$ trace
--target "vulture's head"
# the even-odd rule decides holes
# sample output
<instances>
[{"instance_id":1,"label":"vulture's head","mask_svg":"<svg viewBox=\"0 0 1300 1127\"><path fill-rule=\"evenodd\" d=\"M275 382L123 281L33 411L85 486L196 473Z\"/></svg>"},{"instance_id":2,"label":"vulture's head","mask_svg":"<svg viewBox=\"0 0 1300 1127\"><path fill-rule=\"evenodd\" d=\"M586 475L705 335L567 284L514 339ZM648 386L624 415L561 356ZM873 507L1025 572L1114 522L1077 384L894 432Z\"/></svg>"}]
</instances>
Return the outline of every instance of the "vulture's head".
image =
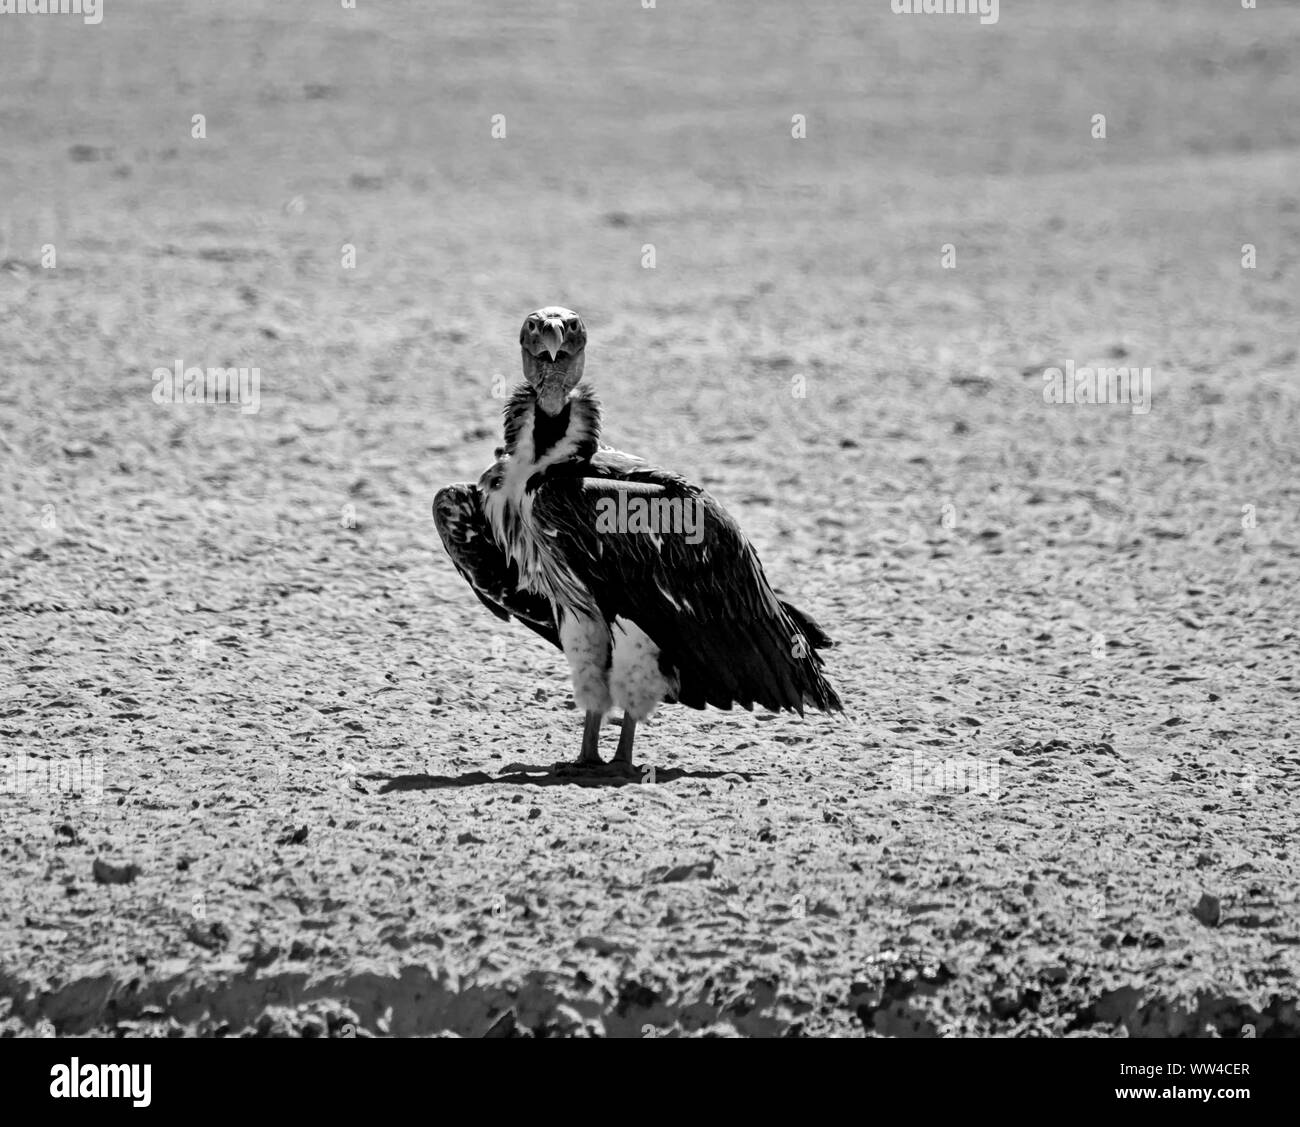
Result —
<instances>
[{"instance_id":1,"label":"vulture's head","mask_svg":"<svg viewBox=\"0 0 1300 1127\"><path fill-rule=\"evenodd\" d=\"M531 313L524 322L520 337L524 377L536 392L539 406L549 415L559 414L563 409L572 390L582 379L587 338L585 326L580 316L571 310L557 306L548 306Z\"/></svg>"}]
</instances>

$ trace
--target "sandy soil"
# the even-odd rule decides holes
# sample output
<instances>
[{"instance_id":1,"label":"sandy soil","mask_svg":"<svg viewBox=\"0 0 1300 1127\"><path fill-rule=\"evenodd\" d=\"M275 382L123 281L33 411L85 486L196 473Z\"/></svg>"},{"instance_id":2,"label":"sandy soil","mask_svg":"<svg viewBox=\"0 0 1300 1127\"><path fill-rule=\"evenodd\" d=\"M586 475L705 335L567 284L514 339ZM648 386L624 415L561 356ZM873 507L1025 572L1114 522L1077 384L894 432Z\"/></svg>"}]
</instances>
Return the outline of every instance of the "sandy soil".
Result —
<instances>
[{"instance_id":1,"label":"sandy soil","mask_svg":"<svg viewBox=\"0 0 1300 1127\"><path fill-rule=\"evenodd\" d=\"M144 5L121 0L96 29L62 19L6 24L0 43L0 463L0 740L0 1026L6 1034L1055 1034L1297 1035L1300 956L1298 318L1300 13L1200 2L1004 5L999 25L892 17L886 4L723 3L691 16L672 6L507 3L455 16L413 5ZM492 454L523 313L551 301L582 311L611 441L706 483L744 524L775 583L838 637L829 669L850 711L843 721L666 709L639 737L654 783L584 787L544 771L575 752L580 731L559 654L483 611L442 554L429 512L437 487L475 476ZM1042 370L1070 362L1151 367L1152 409L1044 403ZM154 403L152 371L175 363L260 367L260 408Z\"/></svg>"}]
</instances>

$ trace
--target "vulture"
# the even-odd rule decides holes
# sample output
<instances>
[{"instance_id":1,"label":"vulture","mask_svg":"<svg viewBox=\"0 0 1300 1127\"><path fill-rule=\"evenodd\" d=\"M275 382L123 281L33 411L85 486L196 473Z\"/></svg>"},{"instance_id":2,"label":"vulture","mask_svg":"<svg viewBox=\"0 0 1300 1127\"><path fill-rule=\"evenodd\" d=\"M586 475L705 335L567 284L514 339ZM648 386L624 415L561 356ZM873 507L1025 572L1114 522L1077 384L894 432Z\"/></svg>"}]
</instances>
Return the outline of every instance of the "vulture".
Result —
<instances>
[{"instance_id":1,"label":"vulture","mask_svg":"<svg viewBox=\"0 0 1300 1127\"><path fill-rule=\"evenodd\" d=\"M823 674L820 651L833 643L812 617L774 594L754 549L730 514L700 486L602 443L599 401L583 379L588 331L578 313L550 305L528 315L520 335L524 379L505 406L504 444L478 482L449 485L435 494L434 519L446 551L479 600L501 620L515 619L562 651L570 669L576 705L586 713L580 755L566 770L635 775L632 752L636 725L666 701L699 709L761 706L772 711L842 711L841 701ZM623 713L615 759L604 764L597 749L601 726L614 707Z\"/></svg>"}]
</instances>

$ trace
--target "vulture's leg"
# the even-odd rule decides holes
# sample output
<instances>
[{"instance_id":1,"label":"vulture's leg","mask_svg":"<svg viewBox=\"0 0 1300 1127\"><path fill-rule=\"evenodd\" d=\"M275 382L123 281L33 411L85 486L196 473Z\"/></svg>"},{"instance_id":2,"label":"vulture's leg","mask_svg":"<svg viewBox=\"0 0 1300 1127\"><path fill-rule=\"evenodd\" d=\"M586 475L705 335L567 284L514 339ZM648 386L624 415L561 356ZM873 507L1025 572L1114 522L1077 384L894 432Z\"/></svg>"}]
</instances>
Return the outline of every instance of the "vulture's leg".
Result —
<instances>
[{"instance_id":1,"label":"vulture's leg","mask_svg":"<svg viewBox=\"0 0 1300 1127\"><path fill-rule=\"evenodd\" d=\"M598 741L604 715L597 711L588 711L585 718L581 750L575 765L581 767L598 766L602 763L598 751Z\"/></svg>"},{"instance_id":2,"label":"vulture's leg","mask_svg":"<svg viewBox=\"0 0 1300 1127\"><path fill-rule=\"evenodd\" d=\"M625 712L622 722L620 736L615 756L612 762L628 773L634 773L632 751L635 731L637 722L630 714Z\"/></svg>"}]
</instances>

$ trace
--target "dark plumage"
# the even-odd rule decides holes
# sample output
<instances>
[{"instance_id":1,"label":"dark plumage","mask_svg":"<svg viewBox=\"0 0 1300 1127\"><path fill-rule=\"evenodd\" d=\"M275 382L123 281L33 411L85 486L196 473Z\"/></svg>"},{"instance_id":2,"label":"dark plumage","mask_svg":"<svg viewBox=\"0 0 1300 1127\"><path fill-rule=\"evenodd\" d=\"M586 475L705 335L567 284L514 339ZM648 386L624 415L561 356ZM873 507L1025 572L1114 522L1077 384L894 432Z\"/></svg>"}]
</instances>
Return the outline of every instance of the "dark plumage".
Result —
<instances>
[{"instance_id":1,"label":"dark plumage","mask_svg":"<svg viewBox=\"0 0 1300 1127\"><path fill-rule=\"evenodd\" d=\"M439 492L433 508L444 546L481 601L501 619L515 618L564 651L573 672L575 695L587 714L580 765L600 764L595 745L601 722L612 705L624 708L624 726L615 763L630 771L634 726L661 702L679 702L694 708L760 705L771 710L842 709L839 697L823 675L820 651L833 643L812 618L774 594L755 552L732 517L707 492L677 475L600 444L600 408L590 388L580 384L587 334L577 314L552 306L530 316L521 335L526 379L505 408L505 445L477 485L454 485Z\"/></svg>"},{"instance_id":2,"label":"dark plumage","mask_svg":"<svg viewBox=\"0 0 1300 1127\"><path fill-rule=\"evenodd\" d=\"M552 610L547 598L519 589L518 569L494 540L484 518L481 486L466 483L446 487L436 494L434 509L435 521L446 551L479 600L497 617L506 621L516 618L556 647L561 648Z\"/></svg>"},{"instance_id":3,"label":"dark plumage","mask_svg":"<svg viewBox=\"0 0 1300 1127\"><path fill-rule=\"evenodd\" d=\"M635 622L660 648L660 664L677 684L674 700L694 708L762 705L770 710L841 709L839 698L823 676L817 651L831 641L808 616L778 599L767 581L758 557L732 517L707 492L674 474L617 454L545 474L537 486L532 518L553 537L555 548L592 593L607 622L619 617ZM701 526L696 544L684 536L627 531L597 532L601 502L619 503L619 494L692 504Z\"/></svg>"}]
</instances>

